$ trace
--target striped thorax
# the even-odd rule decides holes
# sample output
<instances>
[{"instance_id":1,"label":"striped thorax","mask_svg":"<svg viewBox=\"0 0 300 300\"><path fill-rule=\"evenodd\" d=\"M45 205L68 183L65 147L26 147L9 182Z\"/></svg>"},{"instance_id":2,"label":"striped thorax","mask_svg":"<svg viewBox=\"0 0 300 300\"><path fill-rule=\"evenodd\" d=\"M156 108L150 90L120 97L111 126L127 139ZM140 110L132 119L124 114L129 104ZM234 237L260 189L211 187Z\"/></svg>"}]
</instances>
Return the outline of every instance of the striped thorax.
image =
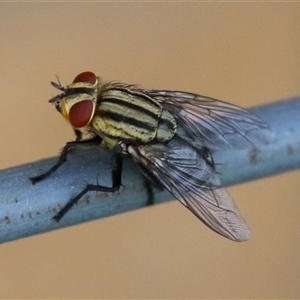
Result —
<instances>
[{"instance_id":1,"label":"striped thorax","mask_svg":"<svg viewBox=\"0 0 300 300\"><path fill-rule=\"evenodd\" d=\"M92 72L83 72L76 77L72 83L64 88L59 84L51 83L64 92L49 101L54 102L58 111L67 119L74 128L82 130L86 129L95 133L101 137L108 148L113 149L119 141L135 142L144 144L153 141L162 142L166 142L170 140L174 137L177 126L175 119L168 111L164 110L159 102L143 93L135 87L115 82L103 83Z\"/></svg>"}]
</instances>

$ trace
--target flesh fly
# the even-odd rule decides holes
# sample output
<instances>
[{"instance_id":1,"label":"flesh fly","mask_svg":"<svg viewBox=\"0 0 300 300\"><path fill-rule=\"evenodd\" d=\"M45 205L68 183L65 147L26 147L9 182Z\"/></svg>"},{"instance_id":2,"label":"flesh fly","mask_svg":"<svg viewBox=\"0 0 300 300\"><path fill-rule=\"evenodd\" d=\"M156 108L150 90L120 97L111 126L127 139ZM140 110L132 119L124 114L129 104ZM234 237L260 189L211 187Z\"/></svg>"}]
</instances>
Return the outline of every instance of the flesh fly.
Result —
<instances>
[{"instance_id":1,"label":"flesh fly","mask_svg":"<svg viewBox=\"0 0 300 300\"><path fill-rule=\"evenodd\" d=\"M64 87L59 83L50 82L54 87L60 90L60 94L49 100L71 125L77 136L76 141L66 143L58 162L47 172L38 176L30 178L33 184L46 178L67 160L67 153L72 150L100 144L113 151L112 160L112 187L88 184L78 195L71 199L54 217L57 222L63 217L65 213L89 191L113 192L118 190L121 184L122 162L122 155L130 155L147 179L158 186L162 186L170 192L186 207L211 229L223 236L235 241L246 241L249 237L249 230L245 222L227 191L222 188L220 180L215 171L215 167L210 151L249 148L268 143L271 135L270 129L264 122L249 112L234 105L196 94L177 91L143 89L136 86L117 82L104 82L92 72L84 72L76 76L72 83ZM82 140L82 133L87 131L91 134L90 139Z\"/></svg>"}]
</instances>

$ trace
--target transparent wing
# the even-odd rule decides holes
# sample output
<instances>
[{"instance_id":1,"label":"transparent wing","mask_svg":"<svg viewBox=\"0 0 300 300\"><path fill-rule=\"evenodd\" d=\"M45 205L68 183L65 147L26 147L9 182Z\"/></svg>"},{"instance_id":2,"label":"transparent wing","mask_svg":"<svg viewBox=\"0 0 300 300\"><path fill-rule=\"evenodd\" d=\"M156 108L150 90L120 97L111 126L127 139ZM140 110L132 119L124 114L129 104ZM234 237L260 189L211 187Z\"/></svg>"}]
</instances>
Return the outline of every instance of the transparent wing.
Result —
<instances>
[{"instance_id":1,"label":"transparent wing","mask_svg":"<svg viewBox=\"0 0 300 300\"><path fill-rule=\"evenodd\" d=\"M210 165L203 157L201 153L181 139L177 137L167 144L162 144L134 146L129 146L128 151L136 162L142 165L161 183L184 205L209 227L216 232L234 241L246 241L249 237L249 230L246 224L235 205L229 194L221 186L220 180Z\"/></svg>"},{"instance_id":2,"label":"transparent wing","mask_svg":"<svg viewBox=\"0 0 300 300\"><path fill-rule=\"evenodd\" d=\"M176 91L150 90L143 90L144 93L156 99L162 104L163 108L171 112L177 121L178 127L177 134L190 143L197 147L205 146L212 150L242 149L269 143L272 139L273 133L265 123L253 114L241 108L231 104L207 97L191 93Z\"/></svg>"}]
</instances>

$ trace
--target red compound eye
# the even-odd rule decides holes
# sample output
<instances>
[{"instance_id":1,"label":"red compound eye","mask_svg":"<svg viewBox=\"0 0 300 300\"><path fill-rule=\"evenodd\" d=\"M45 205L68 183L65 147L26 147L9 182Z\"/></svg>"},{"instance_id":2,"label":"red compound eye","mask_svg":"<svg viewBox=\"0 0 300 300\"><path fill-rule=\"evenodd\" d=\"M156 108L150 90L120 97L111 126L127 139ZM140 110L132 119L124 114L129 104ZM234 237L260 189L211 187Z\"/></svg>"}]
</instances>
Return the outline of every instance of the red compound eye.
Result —
<instances>
[{"instance_id":1,"label":"red compound eye","mask_svg":"<svg viewBox=\"0 0 300 300\"><path fill-rule=\"evenodd\" d=\"M73 81L73 83L77 83L81 82L86 83L95 84L95 83L97 79L95 74L91 72L87 71L85 72L83 72L78 75L77 75Z\"/></svg>"},{"instance_id":2,"label":"red compound eye","mask_svg":"<svg viewBox=\"0 0 300 300\"><path fill-rule=\"evenodd\" d=\"M79 128L85 127L89 122L91 118L93 111L93 102L89 100L83 100L73 105L70 110L69 115L69 120L72 126Z\"/></svg>"}]
</instances>

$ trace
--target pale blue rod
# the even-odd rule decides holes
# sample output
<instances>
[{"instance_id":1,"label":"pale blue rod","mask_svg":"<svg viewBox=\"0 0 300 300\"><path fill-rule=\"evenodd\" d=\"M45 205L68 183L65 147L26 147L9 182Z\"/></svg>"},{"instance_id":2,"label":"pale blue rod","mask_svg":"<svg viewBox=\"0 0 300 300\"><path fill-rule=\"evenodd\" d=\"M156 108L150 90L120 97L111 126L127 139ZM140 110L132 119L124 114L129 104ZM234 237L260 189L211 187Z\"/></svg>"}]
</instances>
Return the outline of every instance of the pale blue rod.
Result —
<instances>
[{"instance_id":1,"label":"pale blue rod","mask_svg":"<svg viewBox=\"0 0 300 300\"><path fill-rule=\"evenodd\" d=\"M47 170L57 161L57 157L43 160L0 171L0 243L18 239L76 224L122 213L145 207L147 195L143 182L143 176L129 158L124 161L123 185L118 193L100 193L90 192L64 216L60 222L56 223L52 218L55 214L68 200L79 192L84 186L84 182L95 183L110 186L111 182L110 161L111 153L98 148L78 153L73 153L69 155L68 163L63 166L49 178L33 186L28 179ZM249 109L267 123L276 135L272 144L256 149L238 151L216 152L213 156L224 185L232 185L300 168L300 97L294 98ZM155 204L175 199L172 195L165 191L155 193Z\"/></svg>"}]
</instances>

